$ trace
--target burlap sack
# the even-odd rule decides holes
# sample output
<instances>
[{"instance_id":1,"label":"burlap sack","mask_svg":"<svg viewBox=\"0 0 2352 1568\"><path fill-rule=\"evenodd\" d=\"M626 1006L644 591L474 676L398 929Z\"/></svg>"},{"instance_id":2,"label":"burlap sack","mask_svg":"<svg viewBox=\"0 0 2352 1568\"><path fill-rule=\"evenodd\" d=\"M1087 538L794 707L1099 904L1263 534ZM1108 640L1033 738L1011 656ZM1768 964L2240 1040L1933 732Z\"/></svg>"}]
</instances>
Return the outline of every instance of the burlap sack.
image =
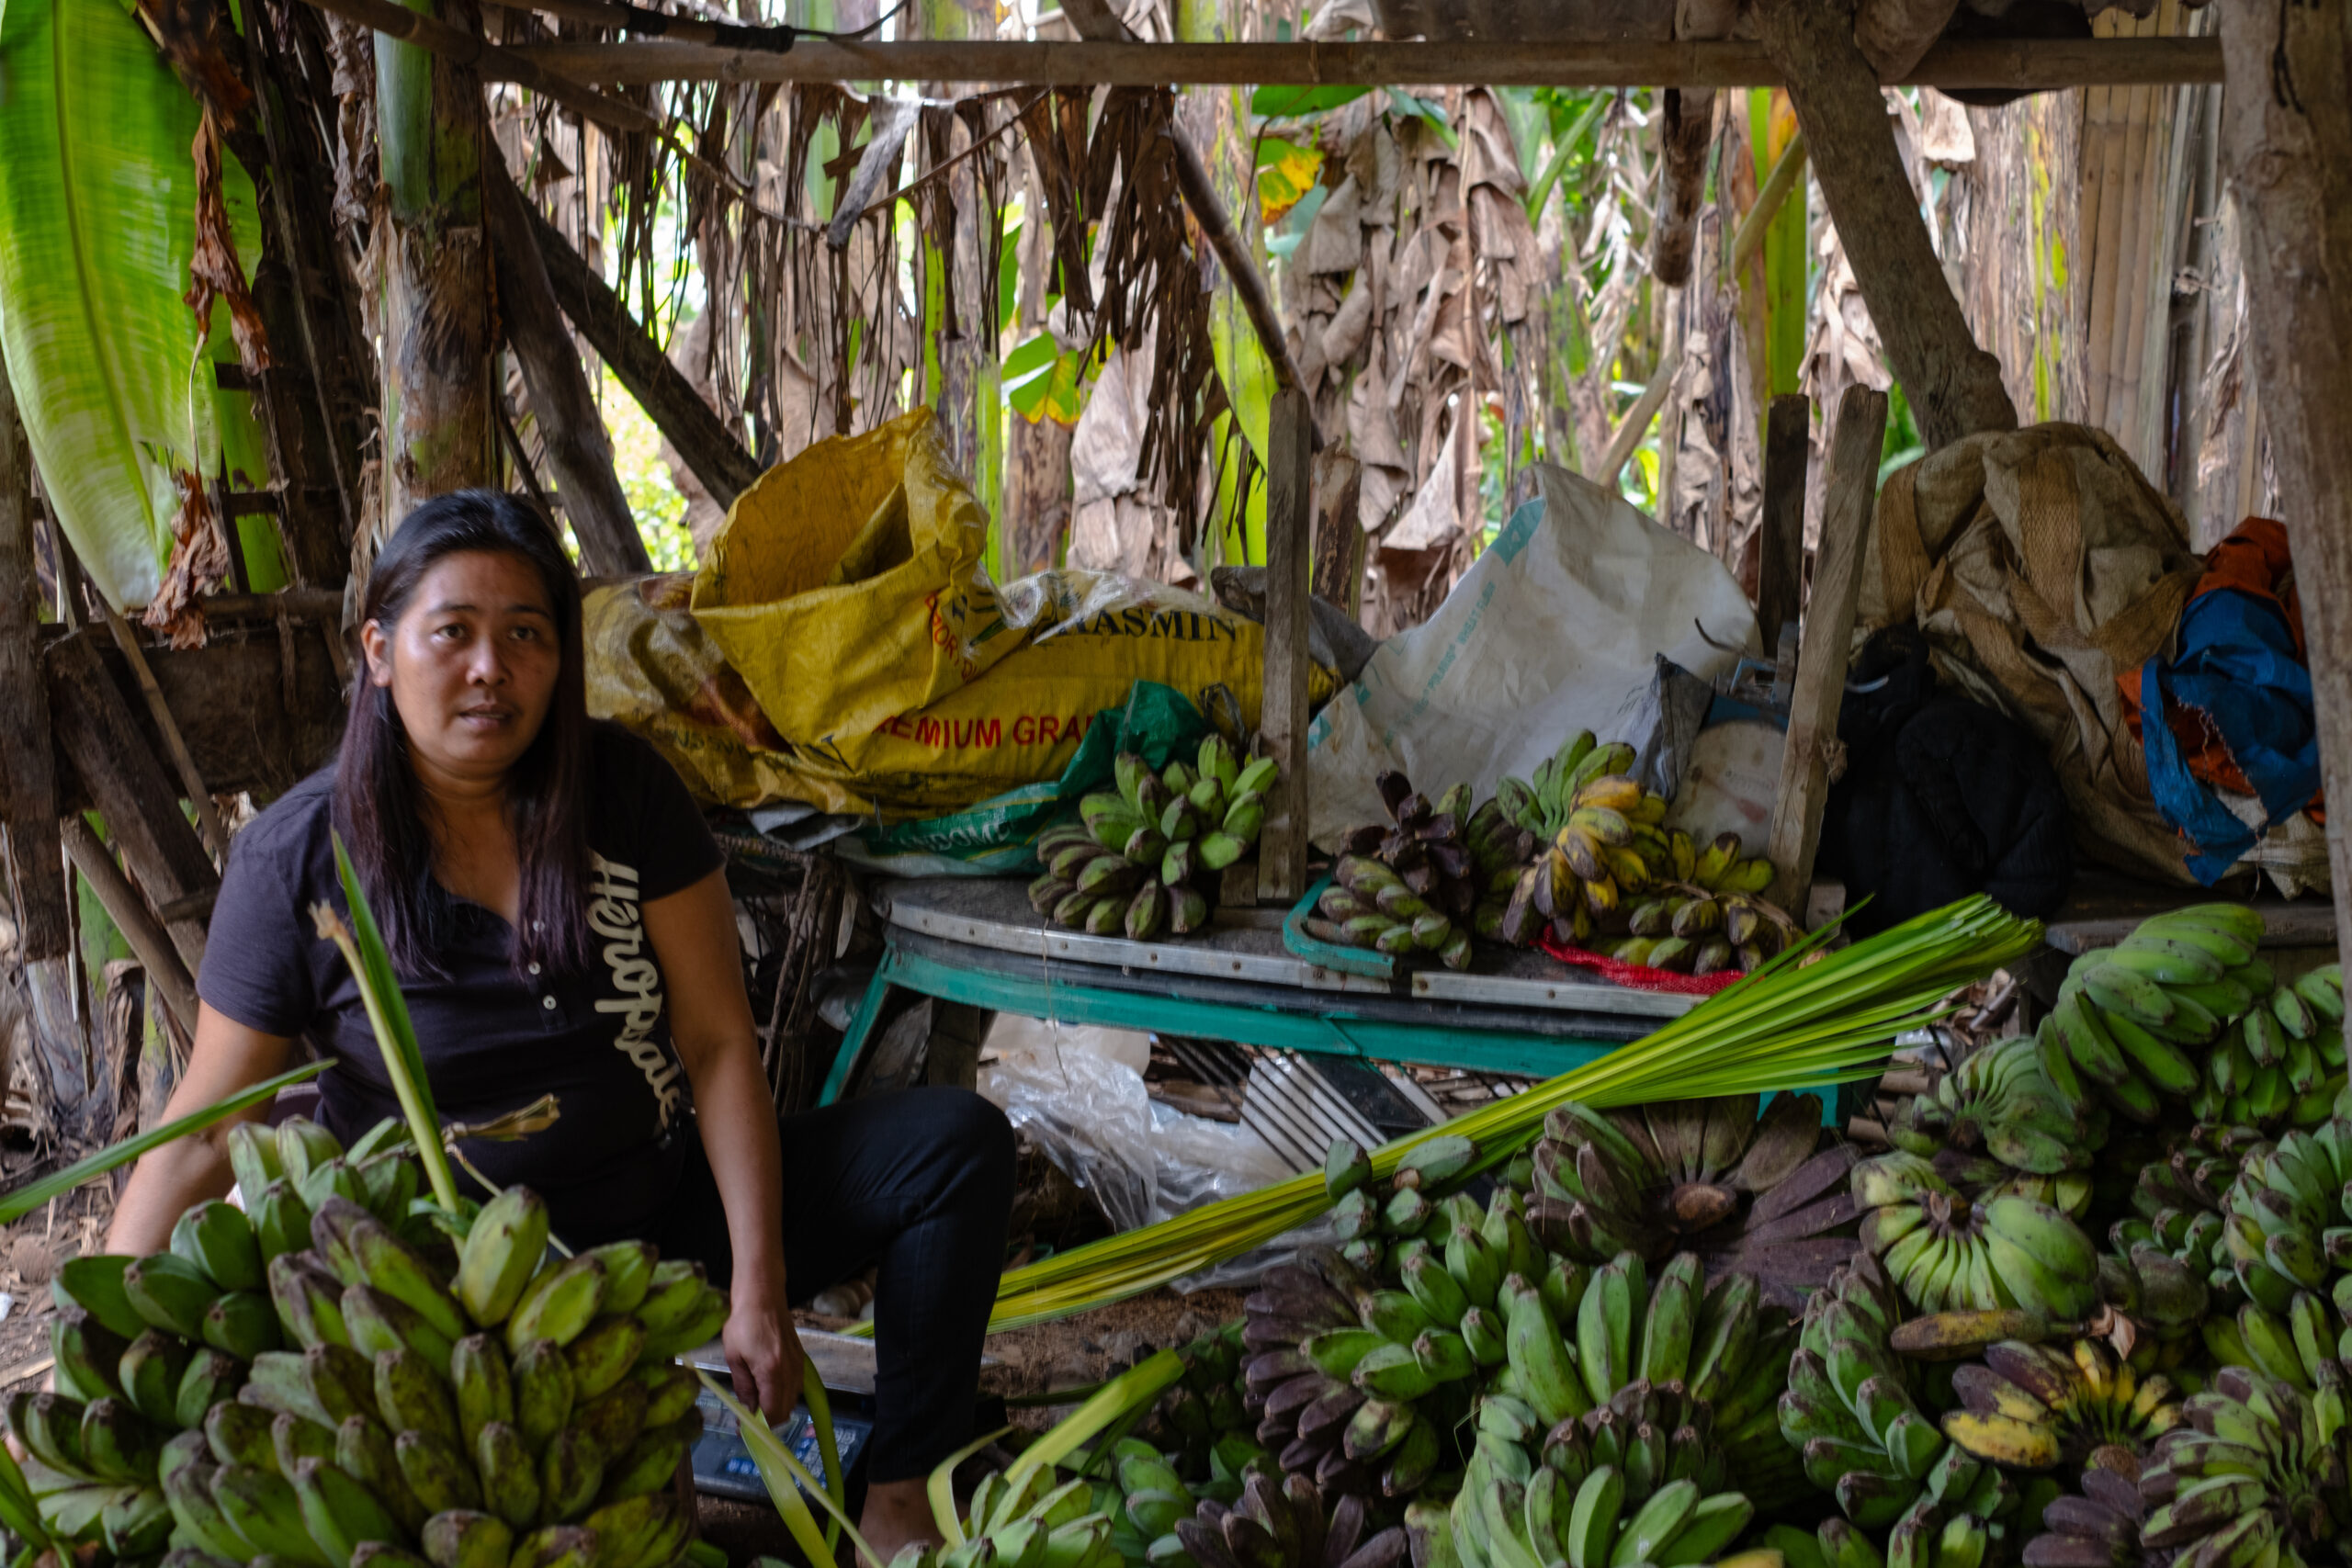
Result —
<instances>
[{"instance_id":1,"label":"burlap sack","mask_svg":"<svg viewBox=\"0 0 2352 1568\"><path fill-rule=\"evenodd\" d=\"M2115 677L2164 649L2202 570L2182 517L2106 433L2075 424L2050 423L1966 438L1895 472L1883 488L1865 556L1855 647L1879 627L1911 620L1929 637L1942 678L2023 723L2046 742L2086 853L2118 869L2190 886L2181 838L2156 812L2140 745L2128 728Z\"/></svg>"}]
</instances>

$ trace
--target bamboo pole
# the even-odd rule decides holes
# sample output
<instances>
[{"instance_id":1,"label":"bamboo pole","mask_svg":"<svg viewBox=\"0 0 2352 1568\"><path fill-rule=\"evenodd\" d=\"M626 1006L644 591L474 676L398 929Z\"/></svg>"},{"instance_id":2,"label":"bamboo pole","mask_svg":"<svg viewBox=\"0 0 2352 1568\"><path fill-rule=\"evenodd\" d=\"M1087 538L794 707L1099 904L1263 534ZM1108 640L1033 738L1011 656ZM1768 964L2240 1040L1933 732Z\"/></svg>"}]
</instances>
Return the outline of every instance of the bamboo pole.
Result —
<instances>
[{"instance_id":1,"label":"bamboo pole","mask_svg":"<svg viewBox=\"0 0 2352 1568\"><path fill-rule=\"evenodd\" d=\"M198 997L189 972L141 895L130 883L111 853L80 817L67 817L61 825L65 850L146 971L150 982L184 1032L193 1038L197 1021Z\"/></svg>"},{"instance_id":2,"label":"bamboo pole","mask_svg":"<svg viewBox=\"0 0 2352 1568\"><path fill-rule=\"evenodd\" d=\"M1792 135L1773 164L1755 200L1734 234L1725 276L1737 280L1761 247L1770 226L1803 176L1807 159L1804 134L1801 129Z\"/></svg>"},{"instance_id":3,"label":"bamboo pole","mask_svg":"<svg viewBox=\"0 0 2352 1568\"><path fill-rule=\"evenodd\" d=\"M127 661L196 813L199 829L217 863L226 860L229 838L217 807L133 631L122 616L101 599L112 637Z\"/></svg>"},{"instance_id":4,"label":"bamboo pole","mask_svg":"<svg viewBox=\"0 0 2352 1568\"><path fill-rule=\"evenodd\" d=\"M479 48L478 67L486 79L519 81L514 71L537 68L577 81L620 85L674 80L763 82L951 79L974 83L1092 85L1503 85L1727 87L1783 85L1759 45L1738 41L1651 44L1527 41L1154 43L1102 41L803 41L785 54L651 40ZM2098 84L2211 83L2220 79L2220 53L2212 39L2189 38L2130 40L1949 40L1935 47L1906 77L1906 85L2033 91Z\"/></svg>"}]
</instances>

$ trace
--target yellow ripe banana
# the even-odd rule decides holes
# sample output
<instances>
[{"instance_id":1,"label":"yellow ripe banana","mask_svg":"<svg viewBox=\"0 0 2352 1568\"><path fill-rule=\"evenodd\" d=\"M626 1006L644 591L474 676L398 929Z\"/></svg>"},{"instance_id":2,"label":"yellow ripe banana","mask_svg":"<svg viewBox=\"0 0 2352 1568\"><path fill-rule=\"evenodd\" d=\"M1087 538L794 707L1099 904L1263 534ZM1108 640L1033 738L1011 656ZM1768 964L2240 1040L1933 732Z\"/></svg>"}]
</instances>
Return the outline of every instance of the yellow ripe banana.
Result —
<instances>
[{"instance_id":1,"label":"yellow ripe banana","mask_svg":"<svg viewBox=\"0 0 2352 1568\"><path fill-rule=\"evenodd\" d=\"M1727 874L1724 882L1727 890L1749 894L1763 894L1771 885L1776 870L1768 860L1761 856L1739 862Z\"/></svg>"},{"instance_id":2,"label":"yellow ripe banana","mask_svg":"<svg viewBox=\"0 0 2352 1568\"><path fill-rule=\"evenodd\" d=\"M1689 833L1678 829L1671 831L1668 838L1671 855L1674 880L1690 881L1696 873L1697 852Z\"/></svg>"},{"instance_id":3,"label":"yellow ripe banana","mask_svg":"<svg viewBox=\"0 0 2352 1568\"><path fill-rule=\"evenodd\" d=\"M1942 1423L1945 1434L1970 1454L2006 1466L2023 1469L2045 1469L2058 1462L2060 1444L2055 1431L2048 1423L2048 1411L2037 1406L2042 1420L2039 1423L2000 1414L1982 1415L1964 1409L1946 1413Z\"/></svg>"},{"instance_id":4,"label":"yellow ripe banana","mask_svg":"<svg viewBox=\"0 0 2352 1568\"><path fill-rule=\"evenodd\" d=\"M1633 825L1623 813L1611 808L1596 807L1587 807L1575 809L1567 819L1570 829L1581 829L1605 847L1623 847L1632 843Z\"/></svg>"},{"instance_id":5,"label":"yellow ripe banana","mask_svg":"<svg viewBox=\"0 0 2352 1568\"><path fill-rule=\"evenodd\" d=\"M1650 879L1648 867L1638 853L1629 849L1611 848L1604 850L1602 857L1611 879L1623 890L1636 890L1647 885Z\"/></svg>"},{"instance_id":6,"label":"yellow ripe banana","mask_svg":"<svg viewBox=\"0 0 2352 1568\"><path fill-rule=\"evenodd\" d=\"M1587 831L1573 825L1562 829L1555 839L1555 845L1577 876L1588 879L1608 874L1608 867L1603 859L1603 847Z\"/></svg>"},{"instance_id":7,"label":"yellow ripe banana","mask_svg":"<svg viewBox=\"0 0 2352 1568\"><path fill-rule=\"evenodd\" d=\"M1576 808L1592 807L1611 809L1621 812L1630 812L1641 804L1645 792L1635 780L1623 773L1594 778L1577 790L1572 802Z\"/></svg>"},{"instance_id":8,"label":"yellow ripe banana","mask_svg":"<svg viewBox=\"0 0 2352 1568\"><path fill-rule=\"evenodd\" d=\"M1736 833L1726 832L1717 836L1705 850L1697 855L1692 875L1689 879L1712 891L1722 890L1724 879L1736 863L1742 844Z\"/></svg>"},{"instance_id":9,"label":"yellow ripe banana","mask_svg":"<svg viewBox=\"0 0 2352 1568\"><path fill-rule=\"evenodd\" d=\"M1584 880L1583 886L1587 906L1596 919L1604 919L1618 908L1621 901L1620 891L1615 883L1608 876Z\"/></svg>"},{"instance_id":10,"label":"yellow ripe banana","mask_svg":"<svg viewBox=\"0 0 2352 1568\"><path fill-rule=\"evenodd\" d=\"M1626 811L1629 818L1638 824L1655 827L1662 822L1668 807L1668 802L1662 795L1645 792L1641 800Z\"/></svg>"}]
</instances>

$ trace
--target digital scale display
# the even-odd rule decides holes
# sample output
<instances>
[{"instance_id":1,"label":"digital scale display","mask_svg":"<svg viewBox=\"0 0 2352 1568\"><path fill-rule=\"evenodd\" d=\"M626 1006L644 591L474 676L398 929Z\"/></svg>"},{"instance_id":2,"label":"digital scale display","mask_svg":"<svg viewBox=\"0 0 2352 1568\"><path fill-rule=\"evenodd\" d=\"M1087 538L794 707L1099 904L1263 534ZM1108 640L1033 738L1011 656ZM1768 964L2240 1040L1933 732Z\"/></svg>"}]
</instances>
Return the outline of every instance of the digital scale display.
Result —
<instances>
[{"instance_id":1,"label":"digital scale display","mask_svg":"<svg viewBox=\"0 0 2352 1568\"><path fill-rule=\"evenodd\" d=\"M733 1415L707 1389L698 1396L697 1404L706 1426L691 1454L696 1489L722 1497L763 1503L769 1501L766 1488ZM778 1435L810 1474L829 1483L814 1424L804 1406L796 1409ZM835 1437L844 1473L853 1472L873 1428L870 1418L835 1404L833 1414Z\"/></svg>"}]
</instances>

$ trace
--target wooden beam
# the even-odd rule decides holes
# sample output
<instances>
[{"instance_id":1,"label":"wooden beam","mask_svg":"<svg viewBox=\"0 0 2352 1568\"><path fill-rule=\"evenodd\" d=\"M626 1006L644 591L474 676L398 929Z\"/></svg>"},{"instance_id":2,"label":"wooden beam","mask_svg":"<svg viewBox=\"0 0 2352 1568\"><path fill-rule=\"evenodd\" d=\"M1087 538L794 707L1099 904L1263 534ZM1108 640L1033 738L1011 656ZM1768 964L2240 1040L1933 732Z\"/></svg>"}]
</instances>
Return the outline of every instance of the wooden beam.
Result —
<instances>
[{"instance_id":1,"label":"wooden beam","mask_svg":"<svg viewBox=\"0 0 2352 1568\"><path fill-rule=\"evenodd\" d=\"M341 683L331 654L311 626L289 623L282 632L275 625L249 628L212 624L207 646L185 651L156 646L146 649L149 666L208 784L222 795L251 791L259 804L274 798L333 756L346 720ZM132 678L109 637L98 629L68 634L54 626L42 628L45 649L77 637L91 644L110 677L126 692ZM63 814L95 805L70 767L57 777L57 811ZM164 744L142 705L129 709L143 747L160 757Z\"/></svg>"},{"instance_id":2,"label":"wooden beam","mask_svg":"<svg viewBox=\"0 0 2352 1568\"><path fill-rule=\"evenodd\" d=\"M1775 656L1782 626L1798 623L1804 596L1804 515L1809 475L1811 403L1804 395L1793 394L1772 397L1769 410L1763 475L1763 497L1758 547L1757 616L1765 656Z\"/></svg>"},{"instance_id":3,"label":"wooden beam","mask_svg":"<svg viewBox=\"0 0 2352 1568\"><path fill-rule=\"evenodd\" d=\"M595 575L645 574L654 570L616 470L611 443L525 209L502 154L492 151L483 166L483 215L490 231L503 333L518 362L566 518L579 541L582 565Z\"/></svg>"},{"instance_id":4,"label":"wooden beam","mask_svg":"<svg viewBox=\"0 0 2352 1568\"><path fill-rule=\"evenodd\" d=\"M1307 846L1309 572L1313 548L1312 413L1306 392L1292 385L1277 390L1272 403L1267 459L1265 663L1260 737L1261 753L1277 761L1282 774L1270 795L1258 850L1258 901L1286 908L1305 894Z\"/></svg>"},{"instance_id":5,"label":"wooden beam","mask_svg":"<svg viewBox=\"0 0 2352 1568\"><path fill-rule=\"evenodd\" d=\"M553 101L594 122L618 131L659 135L666 130L663 120L647 110L589 88L543 62L521 58L467 29L445 23L432 16L409 10L395 0L309 0L313 5L345 19L462 65L474 67L484 80L510 81Z\"/></svg>"},{"instance_id":6,"label":"wooden beam","mask_svg":"<svg viewBox=\"0 0 2352 1568\"><path fill-rule=\"evenodd\" d=\"M1665 89L1663 113L1660 118L1661 164L1665 188L1652 238L1652 272L1658 281L1675 289L1686 286L1690 275L1698 220L1705 191L1708 154L1713 133L1716 95L1713 90Z\"/></svg>"},{"instance_id":7,"label":"wooden beam","mask_svg":"<svg viewBox=\"0 0 2352 1568\"><path fill-rule=\"evenodd\" d=\"M1926 446L1932 450L1980 431L2016 429L2018 417L2004 386L1998 359L1980 348L1937 257L1902 160L1875 73L1854 42L1850 8L1827 0L1769 0L1755 11L1767 49L1788 79L1788 90L1806 135L1811 162L1896 380L1903 386Z\"/></svg>"},{"instance_id":8,"label":"wooden beam","mask_svg":"<svg viewBox=\"0 0 2352 1568\"><path fill-rule=\"evenodd\" d=\"M526 63L585 82L622 85L676 80L760 82L877 80L1071 85L1489 85L1736 87L1782 85L1782 77L1758 44L1733 41L1649 44L1526 41L1164 43L1087 41L802 41L784 54L662 42L564 43L515 47L481 54L477 66L487 80ZM1907 85L2040 91L2079 85L2210 84L2221 80L2220 48L2211 38L2087 40L1955 39L1938 44L1906 77Z\"/></svg>"},{"instance_id":9,"label":"wooden beam","mask_svg":"<svg viewBox=\"0 0 2352 1568\"><path fill-rule=\"evenodd\" d=\"M523 204L560 307L678 452L684 464L724 510L760 476L761 467L629 312L612 288L530 203Z\"/></svg>"},{"instance_id":10,"label":"wooden beam","mask_svg":"<svg viewBox=\"0 0 2352 1568\"><path fill-rule=\"evenodd\" d=\"M207 921L192 910L219 886L219 876L180 807L180 790L166 775L114 679L98 656L96 637L66 637L51 646L46 662L57 739L145 891L163 909L189 908L190 914L164 920L174 945L191 974L200 973Z\"/></svg>"},{"instance_id":11,"label":"wooden beam","mask_svg":"<svg viewBox=\"0 0 2352 1568\"><path fill-rule=\"evenodd\" d=\"M1802 917L1811 885L1828 782L1827 753L1835 743L1857 607L1866 538L1874 508L1876 479L1887 416L1887 395L1861 386L1847 388L1837 416L1813 587L1804 622L1791 711L1767 852L1776 870L1772 901Z\"/></svg>"},{"instance_id":12,"label":"wooden beam","mask_svg":"<svg viewBox=\"0 0 2352 1568\"><path fill-rule=\"evenodd\" d=\"M18 954L28 963L62 958L71 945L71 928L58 824L60 813L48 698L40 667L37 561L30 491L31 458L5 367L0 366L0 825L5 825L9 897L18 925Z\"/></svg>"},{"instance_id":13,"label":"wooden beam","mask_svg":"<svg viewBox=\"0 0 2352 1568\"><path fill-rule=\"evenodd\" d=\"M130 671L197 817L205 842L216 860L224 863L229 844L228 834L216 804L169 705L155 679L135 633L122 616L102 602L110 634Z\"/></svg>"},{"instance_id":14,"label":"wooden beam","mask_svg":"<svg viewBox=\"0 0 2352 1568\"><path fill-rule=\"evenodd\" d=\"M2223 6L2220 30L2230 73L2222 107L2222 144L2238 207L2256 384L2260 387L2304 618L2324 784L2334 800L2352 800L2352 442L2346 439L2345 410L2352 398L2352 23L2343 6ZM2339 950L2352 944L2352 811L2331 809L2326 828Z\"/></svg>"},{"instance_id":15,"label":"wooden beam","mask_svg":"<svg viewBox=\"0 0 2352 1568\"><path fill-rule=\"evenodd\" d=\"M1929 48L1938 40L1958 8L1958 0L1861 0L1856 10L1853 30L1856 43L1883 80L1896 82L1911 72Z\"/></svg>"},{"instance_id":16,"label":"wooden beam","mask_svg":"<svg viewBox=\"0 0 2352 1568\"><path fill-rule=\"evenodd\" d=\"M187 966L142 897L123 874L111 853L81 817L66 818L62 827L65 850L145 969L149 980L181 1029L192 1037L196 1027L198 1006L197 991Z\"/></svg>"}]
</instances>

